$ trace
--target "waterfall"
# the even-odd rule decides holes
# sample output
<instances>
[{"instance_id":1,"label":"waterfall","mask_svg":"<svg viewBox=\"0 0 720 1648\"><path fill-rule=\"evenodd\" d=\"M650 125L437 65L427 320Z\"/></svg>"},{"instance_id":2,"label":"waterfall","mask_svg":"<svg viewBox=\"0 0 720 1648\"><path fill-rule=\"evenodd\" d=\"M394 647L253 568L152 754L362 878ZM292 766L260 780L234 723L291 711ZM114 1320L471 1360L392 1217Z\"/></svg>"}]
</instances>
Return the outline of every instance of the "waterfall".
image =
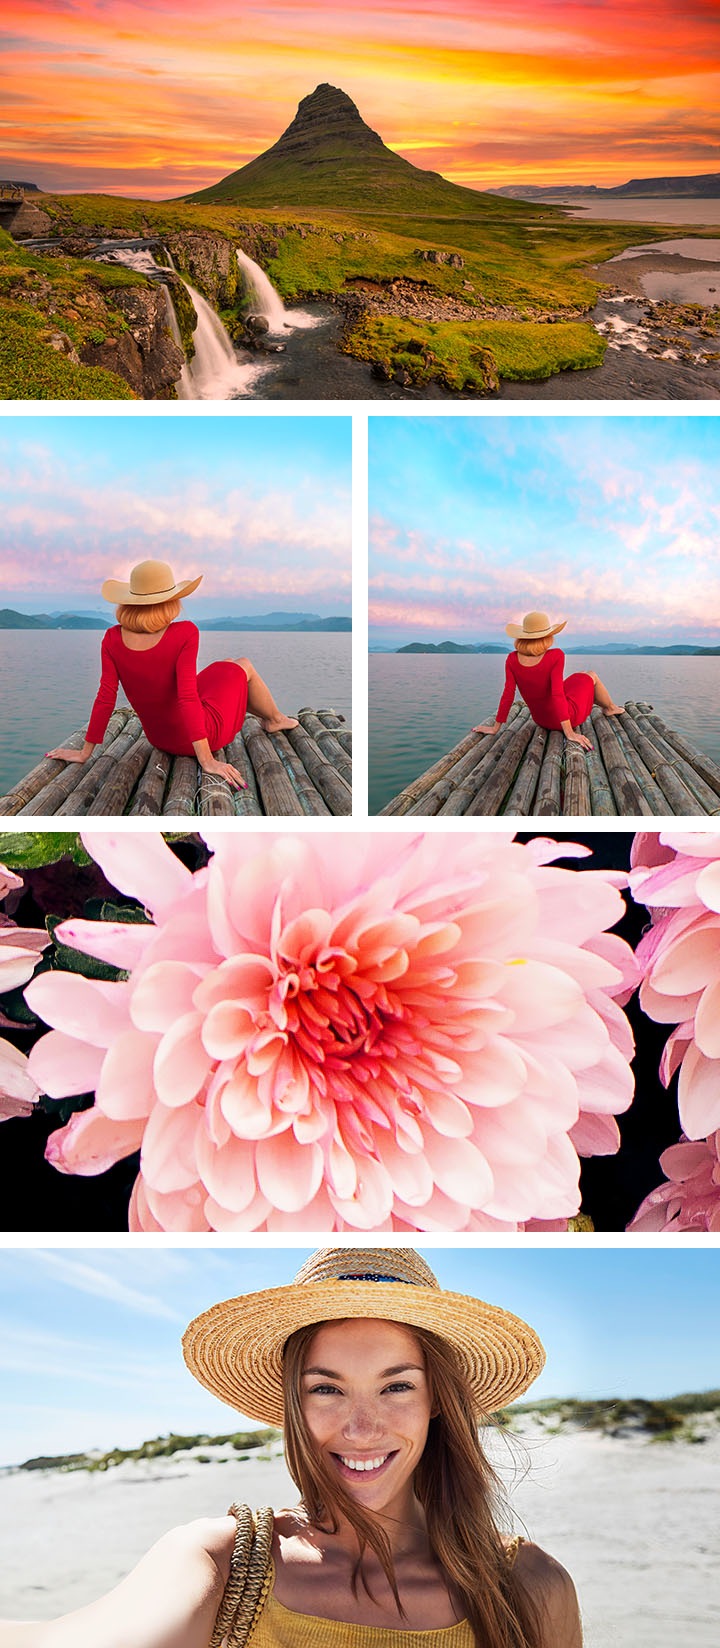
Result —
<instances>
[{"instance_id":1,"label":"waterfall","mask_svg":"<svg viewBox=\"0 0 720 1648\"><path fill-rule=\"evenodd\" d=\"M194 333L195 353L192 360L184 365L178 385L178 394L180 399L221 400L232 399L245 392L265 366L259 360L246 365L239 361L230 339L217 314L202 296L186 281L182 281L191 297L197 316L197 326Z\"/></svg>"},{"instance_id":2,"label":"waterfall","mask_svg":"<svg viewBox=\"0 0 720 1648\"><path fill-rule=\"evenodd\" d=\"M179 400L225 400L237 398L246 393L253 382L266 368L266 363L258 359L246 364L241 362L219 317L205 299L177 271L171 255L165 247L170 268L183 283L191 297L197 317L197 326L194 333L195 353L192 360L184 364L176 388ZM182 349L182 342L172 300L172 294L163 278L165 271L156 261L150 248L118 246L99 254L95 261L117 262L163 283L167 297L169 325L174 339Z\"/></svg>"},{"instance_id":3,"label":"waterfall","mask_svg":"<svg viewBox=\"0 0 720 1648\"><path fill-rule=\"evenodd\" d=\"M275 289L266 273L244 252L238 247L236 255L238 262L251 293L256 312L267 319L270 333L279 333L287 329L311 328L319 324L318 318L300 310L286 310L280 296Z\"/></svg>"}]
</instances>

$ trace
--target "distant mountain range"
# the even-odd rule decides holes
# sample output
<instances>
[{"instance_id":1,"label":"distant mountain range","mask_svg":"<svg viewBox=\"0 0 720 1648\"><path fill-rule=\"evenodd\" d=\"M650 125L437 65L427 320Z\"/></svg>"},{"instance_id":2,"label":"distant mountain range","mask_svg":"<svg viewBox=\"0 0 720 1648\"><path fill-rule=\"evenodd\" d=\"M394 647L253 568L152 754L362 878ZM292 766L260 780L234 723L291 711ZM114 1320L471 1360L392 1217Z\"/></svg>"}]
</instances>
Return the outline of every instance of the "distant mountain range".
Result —
<instances>
[{"instance_id":1,"label":"distant mountain range","mask_svg":"<svg viewBox=\"0 0 720 1648\"><path fill-rule=\"evenodd\" d=\"M447 181L439 173L423 170L392 152L364 121L352 99L342 90L324 83L301 101L293 121L272 147L214 185L186 197L189 202L250 205L279 210L291 207L331 207L339 212L363 209L389 211L409 209L455 215L479 212L488 195Z\"/></svg>"},{"instance_id":2,"label":"distant mountain range","mask_svg":"<svg viewBox=\"0 0 720 1648\"><path fill-rule=\"evenodd\" d=\"M350 632L352 619L342 616L323 618L316 614L272 612L268 614L250 617L227 617L195 620L200 631ZM24 614L11 609L0 609L0 629L47 630L104 630L112 626L112 618L92 613Z\"/></svg>"},{"instance_id":3,"label":"distant mountain range","mask_svg":"<svg viewBox=\"0 0 720 1648\"><path fill-rule=\"evenodd\" d=\"M600 645L589 644L583 647L562 647L565 654L570 656L583 655L630 655L645 656L649 655L678 656L720 656L720 647L704 647L687 644L677 644L660 646L625 643L608 643ZM396 653L447 654L507 654L509 650L505 645L495 643L461 644L450 641L440 643L414 642L399 648L375 649L392 651Z\"/></svg>"},{"instance_id":4,"label":"distant mountain range","mask_svg":"<svg viewBox=\"0 0 720 1648\"><path fill-rule=\"evenodd\" d=\"M691 176L661 177L645 179L633 179L622 185L606 188L590 185L570 185L550 184L545 186L513 184L487 189L488 193L510 198L534 201L541 198L556 197L573 197L590 195L602 198L662 198L669 197L720 198L720 172Z\"/></svg>"}]
</instances>

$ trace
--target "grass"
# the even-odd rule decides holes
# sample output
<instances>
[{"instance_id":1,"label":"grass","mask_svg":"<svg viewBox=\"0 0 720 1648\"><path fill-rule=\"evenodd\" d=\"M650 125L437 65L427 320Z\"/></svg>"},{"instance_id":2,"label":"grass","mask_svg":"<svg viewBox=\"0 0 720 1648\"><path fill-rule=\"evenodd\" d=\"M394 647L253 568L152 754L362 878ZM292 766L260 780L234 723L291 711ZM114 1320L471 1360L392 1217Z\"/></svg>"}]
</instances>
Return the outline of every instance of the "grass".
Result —
<instances>
[{"instance_id":1,"label":"grass","mask_svg":"<svg viewBox=\"0 0 720 1648\"><path fill-rule=\"evenodd\" d=\"M405 373L414 387L434 381L452 392L484 393L497 387L498 377L516 380L542 380L563 369L581 369L600 365L604 357L606 344L590 327L579 322L547 324L483 321L422 323L385 317L365 318L347 339L345 348L354 356L381 365L389 376Z\"/></svg>"},{"instance_id":2,"label":"grass","mask_svg":"<svg viewBox=\"0 0 720 1648\"><path fill-rule=\"evenodd\" d=\"M108 371L75 363L51 347L48 340L52 329L43 315L18 305L0 303L0 399L69 400L132 400L136 398L124 378Z\"/></svg>"},{"instance_id":3,"label":"grass","mask_svg":"<svg viewBox=\"0 0 720 1648\"><path fill-rule=\"evenodd\" d=\"M106 370L78 364L51 346L50 336L62 332L76 350L98 337L127 330L125 321L112 304L112 292L145 281L129 270L118 267L90 264L72 258L35 256L16 244L0 229L0 399L135 399L124 378Z\"/></svg>"},{"instance_id":4,"label":"grass","mask_svg":"<svg viewBox=\"0 0 720 1648\"><path fill-rule=\"evenodd\" d=\"M239 1432L216 1436L205 1434L185 1436L174 1433L147 1441L135 1449L126 1450L114 1448L103 1454L90 1454L86 1453L55 1456L40 1456L24 1462L19 1469L27 1471L54 1469L66 1471L82 1470L101 1472L129 1461L134 1462L172 1457L178 1453L191 1451L201 1447L213 1447L228 1446L239 1453L245 1450L264 1450L280 1438L281 1433L272 1427L246 1432Z\"/></svg>"}]
</instances>

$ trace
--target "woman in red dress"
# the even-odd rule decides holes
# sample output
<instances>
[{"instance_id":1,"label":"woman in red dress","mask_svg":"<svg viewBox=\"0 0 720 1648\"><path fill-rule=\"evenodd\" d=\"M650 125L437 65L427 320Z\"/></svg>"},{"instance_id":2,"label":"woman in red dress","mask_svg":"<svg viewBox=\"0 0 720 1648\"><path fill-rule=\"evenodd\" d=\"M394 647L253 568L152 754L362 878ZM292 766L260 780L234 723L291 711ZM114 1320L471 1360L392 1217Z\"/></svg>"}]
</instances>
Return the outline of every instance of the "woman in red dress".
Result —
<instances>
[{"instance_id":1,"label":"woman in red dress","mask_svg":"<svg viewBox=\"0 0 720 1648\"><path fill-rule=\"evenodd\" d=\"M265 731L271 733L295 727L298 721L282 714L265 683L248 658L218 661L196 673L199 633L195 624L180 619L182 597L195 591L202 576L177 583L169 564L149 559L134 568L128 585L109 579L101 586L103 598L116 603L117 624L103 636L101 680L83 747L79 750L59 748L46 753L55 758L83 764L103 739L121 684L152 746L175 755L195 755L204 772L226 780L233 788L246 788L244 778L232 764L217 760L212 752L232 742L239 731L248 709L259 718Z\"/></svg>"},{"instance_id":2,"label":"woman in red dress","mask_svg":"<svg viewBox=\"0 0 720 1648\"><path fill-rule=\"evenodd\" d=\"M536 724L546 729L562 731L569 742L579 744L584 750L593 750L592 741L576 729L589 717L593 704L599 705L607 715L623 714L623 707L615 704L610 694L594 671L577 672L563 679L565 656L562 650L553 646L554 636L565 627L567 619L552 625L547 615L539 611L525 615L522 625L506 624L506 632L515 642L515 651L507 655L505 685L494 724L475 726L472 731L489 735L496 733L505 722L518 689Z\"/></svg>"}]
</instances>

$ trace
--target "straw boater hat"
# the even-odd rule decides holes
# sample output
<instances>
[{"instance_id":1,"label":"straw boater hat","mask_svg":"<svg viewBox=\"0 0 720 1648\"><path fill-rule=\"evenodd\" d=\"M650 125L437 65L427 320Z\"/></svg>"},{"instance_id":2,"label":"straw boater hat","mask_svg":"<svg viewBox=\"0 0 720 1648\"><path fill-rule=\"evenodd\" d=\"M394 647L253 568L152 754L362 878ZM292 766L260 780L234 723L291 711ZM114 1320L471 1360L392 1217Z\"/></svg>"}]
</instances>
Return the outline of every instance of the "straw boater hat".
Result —
<instances>
[{"instance_id":1,"label":"straw boater hat","mask_svg":"<svg viewBox=\"0 0 720 1648\"><path fill-rule=\"evenodd\" d=\"M509 623L505 626L507 635L514 639L521 639L534 640L559 633L567 625L567 618L552 624L547 614L535 611L525 615L521 625Z\"/></svg>"},{"instance_id":2,"label":"straw boater hat","mask_svg":"<svg viewBox=\"0 0 720 1648\"><path fill-rule=\"evenodd\" d=\"M411 1248L330 1248L317 1251L301 1268L292 1284L235 1298L215 1305L192 1321L182 1340L186 1366L209 1391L243 1414L267 1424L283 1426L282 1362L285 1343L296 1330L309 1325L350 1318L385 1319L430 1331L452 1345L470 1382L478 1417L492 1413L522 1395L544 1366L545 1352L533 1330L520 1318L476 1298L442 1290L425 1261Z\"/></svg>"},{"instance_id":3,"label":"straw boater hat","mask_svg":"<svg viewBox=\"0 0 720 1648\"><path fill-rule=\"evenodd\" d=\"M202 576L176 583L173 571L168 563L147 559L133 568L128 584L112 579L107 580L102 584L101 594L103 598L115 604L138 605L150 605L185 596L193 592L202 580Z\"/></svg>"}]
</instances>

